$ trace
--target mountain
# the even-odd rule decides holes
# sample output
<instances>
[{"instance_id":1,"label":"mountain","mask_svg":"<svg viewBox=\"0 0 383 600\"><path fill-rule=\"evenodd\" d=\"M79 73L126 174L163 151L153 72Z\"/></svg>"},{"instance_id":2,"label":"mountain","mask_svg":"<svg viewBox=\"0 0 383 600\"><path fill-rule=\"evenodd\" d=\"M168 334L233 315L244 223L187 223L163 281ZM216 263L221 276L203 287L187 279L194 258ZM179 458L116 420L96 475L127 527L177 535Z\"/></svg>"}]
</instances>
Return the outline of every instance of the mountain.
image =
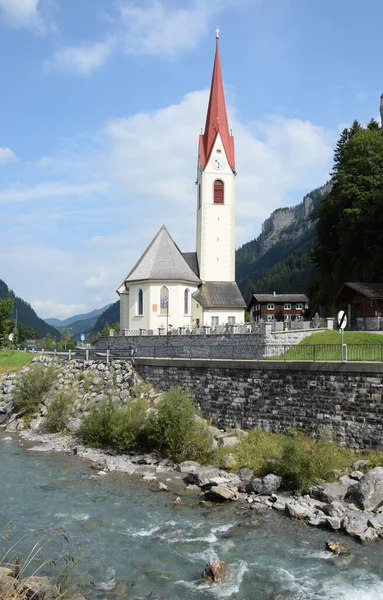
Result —
<instances>
[{"instance_id":1,"label":"mountain","mask_svg":"<svg viewBox=\"0 0 383 600\"><path fill-rule=\"evenodd\" d=\"M59 340L61 336L59 331L37 316L37 314L29 304L19 297L15 296L14 303L14 313L12 316L14 319L17 311L18 322L28 328L35 330L34 333L38 333L38 337L43 337L49 334L54 338ZM0 280L0 298L5 298L10 290L4 281Z\"/></svg>"},{"instance_id":2,"label":"mountain","mask_svg":"<svg viewBox=\"0 0 383 600\"><path fill-rule=\"evenodd\" d=\"M321 202L331 189L331 181L323 186L314 190L304 197L302 202L294 207L276 209L263 224L261 234L255 239L245 244L236 251L236 280L246 301L249 302L253 293L271 293L275 291L279 293L307 293L309 284L315 275L315 267L311 260L310 254L314 244L316 232L315 225L311 218L311 213Z\"/></svg>"},{"instance_id":3,"label":"mountain","mask_svg":"<svg viewBox=\"0 0 383 600\"><path fill-rule=\"evenodd\" d=\"M111 305L109 304L99 309L96 309L88 313L80 314L69 317L67 319L61 320L56 318L52 318L46 319L47 323L53 326L61 328L68 328L68 326L78 321L83 321L94 318L94 322L97 320L98 316L102 314L107 308Z\"/></svg>"},{"instance_id":4,"label":"mountain","mask_svg":"<svg viewBox=\"0 0 383 600\"><path fill-rule=\"evenodd\" d=\"M98 333L102 332L106 324L118 323L120 320L120 302L119 300L112 304L100 315L95 324L93 329L94 333Z\"/></svg>"}]
</instances>

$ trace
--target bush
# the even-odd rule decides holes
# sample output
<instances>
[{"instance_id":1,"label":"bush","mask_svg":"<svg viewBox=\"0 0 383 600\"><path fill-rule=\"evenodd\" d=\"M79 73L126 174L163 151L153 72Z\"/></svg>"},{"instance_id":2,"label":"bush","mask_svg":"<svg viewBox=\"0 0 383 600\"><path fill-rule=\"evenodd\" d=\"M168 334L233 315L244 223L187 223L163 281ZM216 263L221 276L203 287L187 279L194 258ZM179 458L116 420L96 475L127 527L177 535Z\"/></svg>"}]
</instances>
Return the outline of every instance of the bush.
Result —
<instances>
[{"instance_id":1,"label":"bush","mask_svg":"<svg viewBox=\"0 0 383 600\"><path fill-rule=\"evenodd\" d=\"M258 429L254 429L249 432L247 436L242 438L240 444L230 449L235 459L237 469L245 467L250 468L258 475L264 475L275 469L275 463L267 463L268 460L273 459L279 462L281 458L283 450L283 443L285 436L281 434L271 433ZM220 459L229 452L228 448L220 448L218 455Z\"/></svg>"},{"instance_id":2,"label":"bush","mask_svg":"<svg viewBox=\"0 0 383 600\"><path fill-rule=\"evenodd\" d=\"M145 444L148 436L147 429L147 402L143 399L138 399L123 407L113 404L107 397L96 405L92 406L88 414L84 419L80 429L79 434L84 444L94 447L110 447L120 452L128 451L141 446Z\"/></svg>"},{"instance_id":3,"label":"bush","mask_svg":"<svg viewBox=\"0 0 383 600\"><path fill-rule=\"evenodd\" d=\"M333 441L330 434L326 434L318 442L296 431L292 431L290 436L287 436L284 442L279 474L292 483L296 487L307 487L321 480L332 481L336 480L336 472L345 470L352 465L356 459L356 455L352 450L344 448Z\"/></svg>"},{"instance_id":4,"label":"bush","mask_svg":"<svg viewBox=\"0 0 383 600\"><path fill-rule=\"evenodd\" d=\"M36 411L44 396L51 388L57 376L57 370L53 365L45 366L41 364L34 363L27 372L21 374L17 380L13 394L13 407L15 412L28 416Z\"/></svg>"},{"instance_id":5,"label":"bush","mask_svg":"<svg viewBox=\"0 0 383 600\"><path fill-rule=\"evenodd\" d=\"M162 455L166 456L174 460L196 460L204 462L212 456L212 449L213 439L208 427L200 423L195 419L196 411L191 394L187 391L180 388L176 388L167 392L157 407L157 412L151 416L151 439Z\"/></svg>"},{"instance_id":6,"label":"bush","mask_svg":"<svg viewBox=\"0 0 383 600\"><path fill-rule=\"evenodd\" d=\"M69 391L61 390L56 393L47 411L45 427L49 432L60 432L66 430L66 426L67 418L70 414L72 406L72 396Z\"/></svg>"}]
</instances>

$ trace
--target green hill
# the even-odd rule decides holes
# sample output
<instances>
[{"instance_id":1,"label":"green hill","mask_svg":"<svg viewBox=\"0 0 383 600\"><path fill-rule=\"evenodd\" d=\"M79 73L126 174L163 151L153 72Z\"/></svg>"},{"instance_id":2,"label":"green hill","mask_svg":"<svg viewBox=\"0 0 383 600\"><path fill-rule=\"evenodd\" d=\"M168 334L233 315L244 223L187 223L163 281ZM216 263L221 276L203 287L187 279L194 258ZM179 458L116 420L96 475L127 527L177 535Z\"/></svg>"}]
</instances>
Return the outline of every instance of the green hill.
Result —
<instances>
[{"instance_id":1,"label":"green hill","mask_svg":"<svg viewBox=\"0 0 383 600\"><path fill-rule=\"evenodd\" d=\"M20 297L16 296L14 298L14 312L12 316L14 319L16 316L16 309L17 311L17 315L20 332L25 332L25 335L34 334L30 337L43 337L49 334L58 340L61 336L60 332L55 328L45 322L45 321L38 317L36 313L30 305ZM5 298L9 291L7 284L2 280L0 278L0 298Z\"/></svg>"}]
</instances>

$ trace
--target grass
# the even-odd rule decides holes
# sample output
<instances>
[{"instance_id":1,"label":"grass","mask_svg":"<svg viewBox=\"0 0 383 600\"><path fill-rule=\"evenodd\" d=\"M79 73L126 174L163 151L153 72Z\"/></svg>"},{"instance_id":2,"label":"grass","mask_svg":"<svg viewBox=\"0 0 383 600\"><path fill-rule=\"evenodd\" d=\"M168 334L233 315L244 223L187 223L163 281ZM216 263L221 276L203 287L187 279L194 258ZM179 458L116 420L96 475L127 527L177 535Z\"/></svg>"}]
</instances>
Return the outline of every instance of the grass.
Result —
<instances>
[{"instance_id":1,"label":"grass","mask_svg":"<svg viewBox=\"0 0 383 600\"><path fill-rule=\"evenodd\" d=\"M35 412L43 399L45 394L50 390L57 376L58 372L56 368L52 365L46 366L35 362L28 371L21 374L17 379L13 393L13 411L28 416Z\"/></svg>"},{"instance_id":2,"label":"grass","mask_svg":"<svg viewBox=\"0 0 383 600\"><path fill-rule=\"evenodd\" d=\"M10 350L0 350L0 377L8 372L17 372L21 370L23 366L24 366L32 361L34 354L25 352L14 351Z\"/></svg>"},{"instance_id":3,"label":"grass","mask_svg":"<svg viewBox=\"0 0 383 600\"><path fill-rule=\"evenodd\" d=\"M286 350L286 360L296 360L341 361L341 337L338 331L332 330L314 333L304 339L297 345ZM347 350L344 348L344 360L347 352L347 360L352 361L383 361L383 336L377 333L348 331L344 333L344 342L347 346ZM266 357L270 360L283 360L284 356L281 353L275 356Z\"/></svg>"}]
</instances>

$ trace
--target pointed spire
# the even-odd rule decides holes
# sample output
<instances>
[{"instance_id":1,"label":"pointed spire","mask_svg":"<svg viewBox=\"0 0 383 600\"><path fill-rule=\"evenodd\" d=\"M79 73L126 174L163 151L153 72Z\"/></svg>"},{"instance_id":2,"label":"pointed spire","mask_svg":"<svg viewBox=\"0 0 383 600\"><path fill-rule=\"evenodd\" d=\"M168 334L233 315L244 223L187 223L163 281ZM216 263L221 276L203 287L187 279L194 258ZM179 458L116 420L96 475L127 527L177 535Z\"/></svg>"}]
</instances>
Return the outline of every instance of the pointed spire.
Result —
<instances>
[{"instance_id":1,"label":"pointed spire","mask_svg":"<svg viewBox=\"0 0 383 600\"><path fill-rule=\"evenodd\" d=\"M219 49L219 43L220 31L218 26L216 32L216 51L212 79L208 109L204 133L200 137L200 162L201 166L205 166L209 160L218 132L220 133L228 161L231 167L235 169L234 143L234 139L229 130L221 69Z\"/></svg>"}]
</instances>

